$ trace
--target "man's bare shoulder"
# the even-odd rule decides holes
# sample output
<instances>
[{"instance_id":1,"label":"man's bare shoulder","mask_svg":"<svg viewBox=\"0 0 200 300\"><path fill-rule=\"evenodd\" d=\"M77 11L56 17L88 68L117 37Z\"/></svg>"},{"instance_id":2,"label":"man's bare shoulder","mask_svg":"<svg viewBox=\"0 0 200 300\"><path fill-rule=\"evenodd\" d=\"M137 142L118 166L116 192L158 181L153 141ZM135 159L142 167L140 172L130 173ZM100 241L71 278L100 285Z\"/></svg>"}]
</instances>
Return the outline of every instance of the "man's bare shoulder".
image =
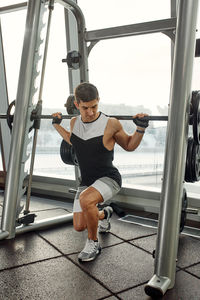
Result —
<instances>
[{"instance_id":1,"label":"man's bare shoulder","mask_svg":"<svg viewBox=\"0 0 200 300\"><path fill-rule=\"evenodd\" d=\"M111 128L113 128L115 132L120 130L122 126L118 119L114 118L115 117L110 117L108 122L108 126Z\"/></svg>"},{"instance_id":2,"label":"man's bare shoulder","mask_svg":"<svg viewBox=\"0 0 200 300\"><path fill-rule=\"evenodd\" d=\"M76 120L78 118L76 117L72 117L71 122L70 120L70 124L71 132L73 128Z\"/></svg>"}]
</instances>

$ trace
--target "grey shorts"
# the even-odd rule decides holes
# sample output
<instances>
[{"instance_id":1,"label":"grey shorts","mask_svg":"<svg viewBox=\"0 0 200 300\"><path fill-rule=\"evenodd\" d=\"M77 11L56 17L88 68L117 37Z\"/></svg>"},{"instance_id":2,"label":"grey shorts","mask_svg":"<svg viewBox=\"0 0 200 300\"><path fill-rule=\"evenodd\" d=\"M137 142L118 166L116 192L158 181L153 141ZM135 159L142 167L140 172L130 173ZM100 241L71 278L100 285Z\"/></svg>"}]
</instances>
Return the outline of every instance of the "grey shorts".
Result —
<instances>
[{"instance_id":1,"label":"grey shorts","mask_svg":"<svg viewBox=\"0 0 200 300\"><path fill-rule=\"evenodd\" d=\"M92 187L94 187L102 196L104 200L104 202L110 199L119 192L120 188L120 187L116 181L108 177L102 177L94 182L91 186ZM87 186L80 186L77 191L74 201L73 212L82 212L82 210L80 204L79 197L81 192L88 188Z\"/></svg>"}]
</instances>

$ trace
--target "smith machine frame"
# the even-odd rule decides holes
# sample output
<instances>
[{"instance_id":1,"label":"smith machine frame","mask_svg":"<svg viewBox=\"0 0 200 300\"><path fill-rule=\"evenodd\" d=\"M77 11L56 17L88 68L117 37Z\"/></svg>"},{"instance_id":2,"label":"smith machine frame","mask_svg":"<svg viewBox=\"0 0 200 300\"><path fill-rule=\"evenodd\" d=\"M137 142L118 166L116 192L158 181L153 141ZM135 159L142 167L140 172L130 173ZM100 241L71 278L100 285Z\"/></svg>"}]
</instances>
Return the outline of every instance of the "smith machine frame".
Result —
<instances>
[{"instance_id":1,"label":"smith machine frame","mask_svg":"<svg viewBox=\"0 0 200 300\"><path fill-rule=\"evenodd\" d=\"M172 9L171 18L163 20L149 22L90 31L86 31L84 17L82 12L74 0L57 0L65 9L65 17L67 41L67 51L77 50L83 59L78 69L68 69L69 75L70 93L72 94L76 85L84 81L88 81L88 55L94 45L100 40L114 38L162 32L172 39L172 66L171 89L165 155L164 170L160 204L160 209L157 242L155 254L155 264L154 275L145 288L145 292L152 296L157 295L162 296L166 291L174 286L177 254L178 248L183 185L184 180L188 127L189 104L191 97L191 82L193 70L193 63L195 50L197 13L198 9L198 0L179 0L177 14L175 1L171 1ZM16 101L16 106L10 148L10 155L8 156L10 134L5 124L5 120L0 120L1 130L1 148L4 155L4 166L7 170L6 184L0 235L0 239L9 238L14 238L16 234L70 221L72 220L72 214L36 222L26 225L16 226L16 219L20 210L20 201L25 192L23 184L24 180L27 175L24 170L25 163L28 159L26 154L28 145L30 141L28 134L33 121L30 120L31 113L35 107L32 100L36 92L34 84L36 79L39 75L37 68L39 60L43 59L41 70L41 78L38 101L42 101L42 92L51 13L54 5L53 1L36 0L0 8L0 14L6 13L20 9L27 8L26 27L23 46ZM1 112L5 113L8 106L8 102L3 55L2 39L0 33L0 77L4 79L0 81L1 98L0 105ZM38 55L41 43L40 34L43 27L42 18L47 5L49 5L49 14L44 51L42 55Z\"/></svg>"}]
</instances>

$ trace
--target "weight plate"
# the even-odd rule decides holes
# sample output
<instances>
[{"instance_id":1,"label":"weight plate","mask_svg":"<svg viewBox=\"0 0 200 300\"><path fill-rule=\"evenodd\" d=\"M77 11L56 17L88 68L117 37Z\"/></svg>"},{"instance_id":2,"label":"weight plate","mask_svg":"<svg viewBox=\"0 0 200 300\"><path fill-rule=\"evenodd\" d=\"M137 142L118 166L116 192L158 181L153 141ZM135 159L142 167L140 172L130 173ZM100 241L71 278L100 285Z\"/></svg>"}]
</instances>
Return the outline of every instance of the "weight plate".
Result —
<instances>
[{"instance_id":1,"label":"weight plate","mask_svg":"<svg viewBox=\"0 0 200 300\"><path fill-rule=\"evenodd\" d=\"M7 122L8 126L10 129L11 132L12 130L14 118L14 112L12 115L11 112L13 108L14 106L15 108L15 100L11 102L8 107L7 112Z\"/></svg>"},{"instance_id":2,"label":"weight plate","mask_svg":"<svg viewBox=\"0 0 200 300\"><path fill-rule=\"evenodd\" d=\"M78 165L78 163L73 146L68 143L64 140L62 140L60 147L60 155L62 160L65 164L74 165Z\"/></svg>"},{"instance_id":3,"label":"weight plate","mask_svg":"<svg viewBox=\"0 0 200 300\"><path fill-rule=\"evenodd\" d=\"M193 142L192 157L191 165L192 171L192 175L193 181L199 181L200 177L200 162L199 164L200 160L200 147L195 141Z\"/></svg>"},{"instance_id":4,"label":"weight plate","mask_svg":"<svg viewBox=\"0 0 200 300\"><path fill-rule=\"evenodd\" d=\"M75 97L74 99L74 95L70 95L67 99L65 106L68 114L73 115L73 114L77 114L78 112L78 111L74 103Z\"/></svg>"},{"instance_id":5,"label":"weight plate","mask_svg":"<svg viewBox=\"0 0 200 300\"><path fill-rule=\"evenodd\" d=\"M81 64L81 54L77 51L76 50L68 52L66 60L68 67L75 70L79 69Z\"/></svg>"},{"instance_id":6,"label":"weight plate","mask_svg":"<svg viewBox=\"0 0 200 300\"><path fill-rule=\"evenodd\" d=\"M191 160L192 162L192 158L193 142L193 138L191 137L188 138L187 153L186 160L185 177L185 181L188 182L193 182L192 173L192 169L191 164L192 164Z\"/></svg>"},{"instance_id":7,"label":"weight plate","mask_svg":"<svg viewBox=\"0 0 200 300\"><path fill-rule=\"evenodd\" d=\"M193 91L192 98L193 116L193 133L194 139L198 145L199 143L200 145L200 93L199 91L195 91L194 93Z\"/></svg>"},{"instance_id":8,"label":"weight plate","mask_svg":"<svg viewBox=\"0 0 200 300\"><path fill-rule=\"evenodd\" d=\"M180 224L180 232L182 232L184 228L186 220L186 213L187 215L186 211L188 204L188 202L187 195L185 187L183 190L182 201L181 219Z\"/></svg>"}]
</instances>

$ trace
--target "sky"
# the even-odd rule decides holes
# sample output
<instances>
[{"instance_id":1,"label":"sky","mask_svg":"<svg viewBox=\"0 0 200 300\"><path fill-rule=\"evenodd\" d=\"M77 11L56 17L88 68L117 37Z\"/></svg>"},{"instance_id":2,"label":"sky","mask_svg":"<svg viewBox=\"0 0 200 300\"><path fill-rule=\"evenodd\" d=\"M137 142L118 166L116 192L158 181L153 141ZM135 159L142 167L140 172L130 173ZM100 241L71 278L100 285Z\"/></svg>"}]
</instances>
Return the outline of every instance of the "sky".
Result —
<instances>
[{"instance_id":1,"label":"sky","mask_svg":"<svg viewBox=\"0 0 200 300\"><path fill-rule=\"evenodd\" d=\"M93 48L89 56L89 80L98 87L100 95L100 99L103 103L133 105L133 106L142 105L147 109L151 109L152 114L158 114L158 105L164 108L168 106L169 101L170 81L170 40L166 35L159 33L124 38L120 38L101 41ZM118 0L77 0L84 14L86 23L86 27L88 31L97 29L138 23L168 18L170 17L170 0L126 0L122 1ZM44 106L54 108L62 108L69 94L68 77L67 65L62 63L62 59L66 57L66 45L64 33L64 21L63 8L60 4L56 4L53 13L50 35L49 48L45 76L43 98ZM26 16L26 10L2 15L1 17L2 33L3 37L7 75L7 79L9 98L10 103L16 97L20 62L24 33L24 28ZM200 67L200 58L195 58L193 81L193 89L199 89ZM25 1L0 0L0 6L8 5ZM197 26L199 29L199 19Z\"/></svg>"}]
</instances>

